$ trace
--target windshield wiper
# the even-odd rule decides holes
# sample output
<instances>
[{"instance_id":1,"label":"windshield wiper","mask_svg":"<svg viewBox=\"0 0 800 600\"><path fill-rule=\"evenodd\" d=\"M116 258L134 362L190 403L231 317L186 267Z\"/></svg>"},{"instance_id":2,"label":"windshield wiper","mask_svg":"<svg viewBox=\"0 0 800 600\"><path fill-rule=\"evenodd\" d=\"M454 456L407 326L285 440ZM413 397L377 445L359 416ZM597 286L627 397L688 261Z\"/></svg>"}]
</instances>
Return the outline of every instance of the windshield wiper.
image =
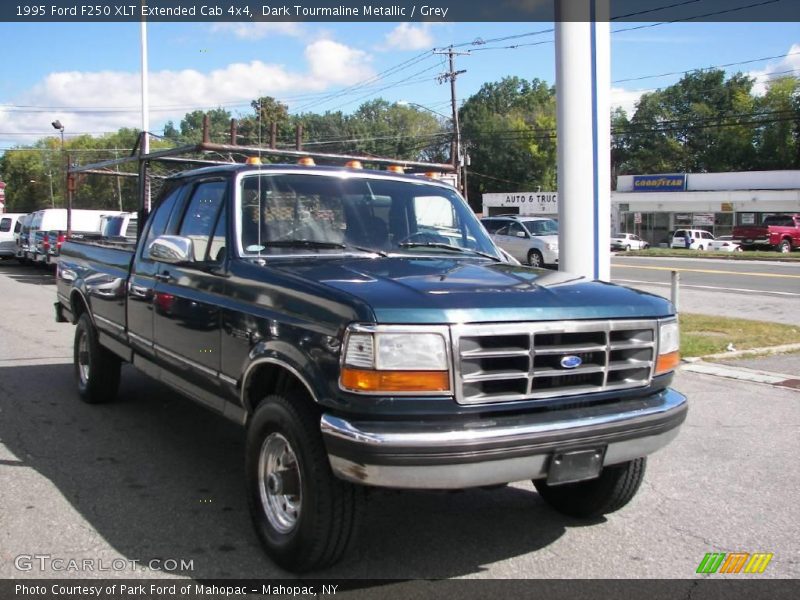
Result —
<instances>
[{"instance_id":1,"label":"windshield wiper","mask_svg":"<svg viewBox=\"0 0 800 600\"><path fill-rule=\"evenodd\" d=\"M386 257L386 253L380 250L353 245L349 245L344 243L316 240L294 239L287 240L277 240L263 241L261 245L264 247L290 248L338 249L352 249L364 252L378 254Z\"/></svg>"},{"instance_id":2,"label":"windshield wiper","mask_svg":"<svg viewBox=\"0 0 800 600\"><path fill-rule=\"evenodd\" d=\"M481 256L498 262L502 262L501 259L488 253L477 250L455 246L440 242L405 242L398 245L403 248L421 247L425 247L445 249L462 253L469 253Z\"/></svg>"}]
</instances>

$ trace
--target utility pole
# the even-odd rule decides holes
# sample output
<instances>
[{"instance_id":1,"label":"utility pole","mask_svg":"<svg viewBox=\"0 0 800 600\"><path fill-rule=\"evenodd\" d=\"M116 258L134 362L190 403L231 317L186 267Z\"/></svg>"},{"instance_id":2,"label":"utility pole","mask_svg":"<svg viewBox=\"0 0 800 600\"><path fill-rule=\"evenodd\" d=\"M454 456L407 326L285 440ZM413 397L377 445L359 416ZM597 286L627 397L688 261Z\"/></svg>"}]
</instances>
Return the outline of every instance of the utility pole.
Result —
<instances>
[{"instance_id":1,"label":"utility pole","mask_svg":"<svg viewBox=\"0 0 800 600\"><path fill-rule=\"evenodd\" d=\"M459 75L465 73L467 70L455 70L455 66L454 62L455 56L464 55L469 55L469 52L455 52L452 45L445 51L436 51L435 54L443 55L447 55L449 60L449 71L441 74L438 77L439 83L449 80L451 92L452 117L454 133L455 150L452 157L452 162L457 174L459 186L465 198L467 195L466 185L462 180L462 170L460 166L462 159L462 150L456 91L456 80Z\"/></svg>"}]
</instances>

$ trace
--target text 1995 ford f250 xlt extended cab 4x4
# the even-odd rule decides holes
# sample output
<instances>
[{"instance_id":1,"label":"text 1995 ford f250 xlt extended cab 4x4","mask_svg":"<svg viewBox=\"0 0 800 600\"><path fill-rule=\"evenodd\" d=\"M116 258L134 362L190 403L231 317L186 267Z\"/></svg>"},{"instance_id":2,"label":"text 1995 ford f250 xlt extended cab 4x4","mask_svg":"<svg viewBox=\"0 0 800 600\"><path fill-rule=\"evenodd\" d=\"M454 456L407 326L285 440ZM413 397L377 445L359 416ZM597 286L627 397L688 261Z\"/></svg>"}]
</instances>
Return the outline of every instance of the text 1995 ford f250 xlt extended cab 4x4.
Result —
<instances>
[{"instance_id":1,"label":"text 1995 ford f250 xlt extended cab 4x4","mask_svg":"<svg viewBox=\"0 0 800 600\"><path fill-rule=\"evenodd\" d=\"M446 184L414 176L349 168L230 164L188 171L168 179L136 245L106 241L66 241L58 267L57 318L77 323L73 358L80 396L89 403L112 400L119 384L121 361L128 362L181 393L246 426L246 472L249 501L257 533L271 558L294 572L320 568L338 560L354 538L367 487L457 489L530 480L547 503L569 516L592 517L618 509L632 499L643 478L646 456L672 441L687 413L686 398L668 387L678 362L678 326L673 306L663 299L610 284L508 263L458 193Z\"/></svg>"}]
</instances>

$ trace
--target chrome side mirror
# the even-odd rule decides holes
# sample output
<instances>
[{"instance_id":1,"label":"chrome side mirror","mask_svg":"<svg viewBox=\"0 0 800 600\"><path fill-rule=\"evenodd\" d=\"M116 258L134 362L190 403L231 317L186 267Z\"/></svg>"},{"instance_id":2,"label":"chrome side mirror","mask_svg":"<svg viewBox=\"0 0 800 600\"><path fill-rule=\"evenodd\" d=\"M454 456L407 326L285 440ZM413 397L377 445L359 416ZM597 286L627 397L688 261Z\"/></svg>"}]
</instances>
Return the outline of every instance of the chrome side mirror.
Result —
<instances>
[{"instance_id":1,"label":"chrome side mirror","mask_svg":"<svg viewBox=\"0 0 800 600\"><path fill-rule=\"evenodd\" d=\"M153 260L173 264L193 262L194 256L193 241L187 237L168 235L164 235L156 238L150 245L147 250L149 257Z\"/></svg>"}]
</instances>

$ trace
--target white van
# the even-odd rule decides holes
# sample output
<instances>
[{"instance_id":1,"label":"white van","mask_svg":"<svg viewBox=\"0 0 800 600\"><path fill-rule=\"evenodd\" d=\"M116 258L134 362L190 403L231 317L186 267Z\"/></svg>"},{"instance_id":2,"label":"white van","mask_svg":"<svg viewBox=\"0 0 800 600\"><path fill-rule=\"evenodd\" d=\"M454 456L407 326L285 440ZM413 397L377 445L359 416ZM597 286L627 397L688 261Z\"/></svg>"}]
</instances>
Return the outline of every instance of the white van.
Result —
<instances>
[{"instance_id":1,"label":"white van","mask_svg":"<svg viewBox=\"0 0 800 600\"><path fill-rule=\"evenodd\" d=\"M715 238L711 233L704 230L684 229L679 229L674 232L671 244L671 248L682 248L696 250L707 250L710 244Z\"/></svg>"},{"instance_id":2,"label":"white van","mask_svg":"<svg viewBox=\"0 0 800 600\"><path fill-rule=\"evenodd\" d=\"M50 253L45 246L44 235L50 232L65 233L67 229L67 209L44 209L32 213L32 218L30 223L29 242L24 258L31 261L44 263L49 262ZM102 217L106 215L117 215L122 211L73 209L71 219L71 229L73 233L93 233L97 234L101 233Z\"/></svg>"},{"instance_id":3,"label":"white van","mask_svg":"<svg viewBox=\"0 0 800 600\"><path fill-rule=\"evenodd\" d=\"M0 215L0 258L12 258L16 257L16 234L18 234L22 226L21 218L25 216L23 213L4 213Z\"/></svg>"}]
</instances>

